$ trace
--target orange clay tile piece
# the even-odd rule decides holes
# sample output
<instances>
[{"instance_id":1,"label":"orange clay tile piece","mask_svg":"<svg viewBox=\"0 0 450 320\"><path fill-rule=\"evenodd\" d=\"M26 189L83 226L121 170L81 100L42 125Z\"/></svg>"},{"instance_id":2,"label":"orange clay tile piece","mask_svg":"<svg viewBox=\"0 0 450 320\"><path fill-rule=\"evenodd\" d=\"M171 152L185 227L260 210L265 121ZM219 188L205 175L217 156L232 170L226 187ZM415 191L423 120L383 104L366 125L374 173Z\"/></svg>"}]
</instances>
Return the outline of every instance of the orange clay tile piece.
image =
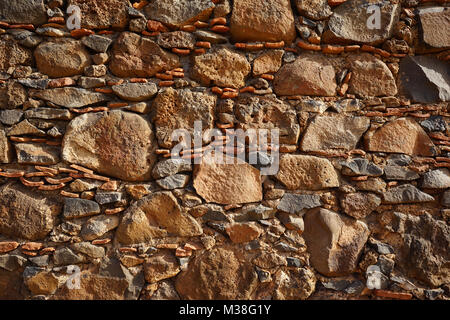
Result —
<instances>
[{"instance_id":1,"label":"orange clay tile piece","mask_svg":"<svg viewBox=\"0 0 450 320\"><path fill-rule=\"evenodd\" d=\"M107 94L112 94L113 92L111 88L95 88L94 91L97 92Z\"/></svg>"},{"instance_id":2,"label":"orange clay tile piece","mask_svg":"<svg viewBox=\"0 0 450 320\"><path fill-rule=\"evenodd\" d=\"M197 54L202 54L206 53L206 49L204 48L196 48L195 50L194 48L194 53Z\"/></svg>"},{"instance_id":3,"label":"orange clay tile piece","mask_svg":"<svg viewBox=\"0 0 450 320\"><path fill-rule=\"evenodd\" d=\"M9 28L12 29L24 29L32 31L36 29L35 28L34 25L30 24L16 24L12 25L9 25Z\"/></svg>"},{"instance_id":4,"label":"orange clay tile piece","mask_svg":"<svg viewBox=\"0 0 450 320\"><path fill-rule=\"evenodd\" d=\"M345 48L340 46L324 45L322 47L322 52L328 54L339 54L345 51Z\"/></svg>"},{"instance_id":5,"label":"orange clay tile piece","mask_svg":"<svg viewBox=\"0 0 450 320\"><path fill-rule=\"evenodd\" d=\"M229 92L223 92L223 94L221 96L222 99L232 99L237 97L238 96L238 92L233 92L227 91Z\"/></svg>"},{"instance_id":6,"label":"orange clay tile piece","mask_svg":"<svg viewBox=\"0 0 450 320\"><path fill-rule=\"evenodd\" d=\"M76 170L86 173L93 174L94 172L93 170L89 169L86 168L79 165L73 164L71 164L70 167Z\"/></svg>"},{"instance_id":7,"label":"orange clay tile piece","mask_svg":"<svg viewBox=\"0 0 450 320\"><path fill-rule=\"evenodd\" d=\"M131 78L130 81L132 83L147 83L148 81L147 79L143 78Z\"/></svg>"},{"instance_id":8,"label":"orange clay tile piece","mask_svg":"<svg viewBox=\"0 0 450 320\"><path fill-rule=\"evenodd\" d=\"M267 42L264 44L265 48L272 49L276 49L281 48L285 45L284 41L279 41L281 42Z\"/></svg>"},{"instance_id":9,"label":"orange clay tile piece","mask_svg":"<svg viewBox=\"0 0 450 320\"><path fill-rule=\"evenodd\" d=\"M188 49L172 48L172 50L171 51L176 54L183 55L188 55L190 54L190 50Z\"/></svg>"},{"instance_id":10,"label":"orange clay tile piece","mask_svg":"<svg viewBox=\"0 0 450 320\"><path fill-rule=\"evenodd\" d=\"M65 184L61 183L63 184L55 185L42 185L38 187L39 190L48 191L52 191L61 189L65 187Z\"/></svg>"},{"instance_id":11,"label":"orange clay tile piece","mask_svg":"<svg viewBox=\"0 0 450 320\"><path fill-rule=\"evenodd\" d=\"M106 244L111 242L111 239L107 238L106 239L102 239L94 240L92 242L93 245L101 245Z\"/></svg>"},{"instance_id":12,"label":"orange clay tile piece","mask_svg":"<svg viewBox=\"0 0 450 320\"><path fill-rule=\"evenodd\" d=\"M196 42L195 46L209 49L210 47L211 49L211 43L207 41L200 41Z\"/></svg>"},{"instance_id":13,"label":"orange clay tile piece","mask_svg":"<svg viewBox=\"0 0 450 320\"><path fill-rule=\"evenodd\" d=\"M56 251L57 250L53 247L47 247L43 249L38 253L41 255L52 253Z\"/></svg>"},{"instance_id":14,"label":"orange clay tile piece","mask_svg":"<svg viewBox=\"0 0 450 320\"><path fill-rule=\"evenodd\" d=\"M0 252L1 254L9 252L15 250L19 245L20 244L14 241L3 241L1 242L0 243Z\"/></svg>"},{"instance_id":15,"label":"orange clay tile piece","mask_svg":"<svg viewBox=\"0 0 450 320\"><path fill-rule=\"evenodd\" d=\"M21 249L31 251L38 251L43 248L43 244L38 242L28 242L21 246Z\"/></svg>"},{"instance_id":16,"label":"orange clay tile piece","mask_svg":"<svg viewBox=\"0 0 450 320\"><path fill-rule=\"evenodd\" d=\"M269 80L270 81L274 79L274 75L268 74L263 74L261 75L260 76L260 77L266 80Z\"/></svg>"},{"instance_id":17,"label":"orange clay tile piece","mask_svg":"<svg viewBox=\"0 0 450 320\"><path fill-rule=\"evenodd\" d=\"M91 35L95 33L94 31L87 29L81 28L83 29L76 29L71 31L70 33L72 37L76 38L80 38L82 37Z\"/></svg>"},{"instance_id":18,"label":"orange clay tile piece","mask_svg":"<svg viewBox=\"0 0 450 320\"><path fill-rule=\"evenodd\" d=\"M161 87L168 87L174 85L174 81L161 81L157 84Z\"/></svg>"},{"instance_id":19,"label":"orange clay tile piece","mask_svg":"<svg viewBox=\"0 0 450 320\"><path fill-rule=\"evenodd\" d=\"M60 195L65 197L74 198L79 198L79 194L65 191L63 190L61 190Z\"/></svg>"},{"instance_id":20,"label":"orange clay tile piece","mask_svg":"<svg viewBox=\"0 0 450 320\"><path fill-rule=\"evenodd\" d=\"M22 177L19 178L22 184L28 187L38 187L45 184L44 183L43 181L38 181L36 182L27 180Z\"/></svg>"},{"instance_id":21,"label":"orange clay tile piece","mask_svg":"<svg viewBox=\"0 0 450 320\"><path fill-rule=\"evenodd\" d=\"M227 21L225 17L220 17L212 19L211 18L209 25L211 26L219 24L219 25L223 25L227 24Z\"/></svg>"},{"instance_id":22,"label":"orange clay tile piece","mask_svg":"<svg viewBox=\"0 0 450 320\"><path fill-rule=\"evenodd\" d=\"M225 33L229 32L230 28L228 26L220 25L216 25L210 28L210 30L214 32L221 33Z\"/></svg>"},{"instance_id":23,"label":"orange clay tile piece","mask_svg":"<svg viewBox=\"0 0 450 320\"><path fill-rule=\"evenodd\" d=\"M405 300L411 300L412 298L412 294L408 293L397 292L385 290L374 290L374 295L380 297L388 298L392 299Z\"/></svg>"},{"instance_id":24,"label":"orange clay tile piece","mask_svg":"<svg viewBox=\"0 0 450 320\"><path fill-rule=\"evenodd\" d=\"M15 178L23 177L25 173L24 171L18 171L16 172L0 172L0 177Z\"/></svg>"},{"instance_id":25,"label":"orange clay tile piece","mask_svg":"<svg viewBox=\"0 0 450 320\"><path fill-rule=\"evenodd\" d=\"M181 31L190 32L194 32L196 31L196 27L193 25L185 25L180 28Z\"/></svg>"},{"instance_id":26,"label":"orange clay tile piece","mask_svg":"<svg viewBox=\"0 0 450 320\"><path fill-rule=\"evenodd\" d=\"M206 22L202 21L196 21L194 24L195 27L200 28L206 28L210 25Z\"/></svg>"},{"instance_id":27,"label":"orange clay tile piece","mask_svg":"<svg viewBox=\"0 0 450 320\"><path fill-rule=\"evenodd\" d=\"M64 17L52 17L48 19L49 24L50 23L54 23L63 24L65 23L65 21Z\"/></svg>"},{"instance_id":28,"label":"orange clay tile piece","mask_svg":"<svg viewBox=\"0 0 450 320\"><path fill-rule=\"evenodd\" d=\"M172 74L156 73L155 77L158 79L165 80L171 80L173 79L173 75Z\"/></svg>"},{"instance_id":29,"label":"orange clay tile piece","mask_svg":"<svg viewBox=\"0 0 450 320\"><path fill-rule=\"evenodd\" d=\"M297 42L297 46L303 49L308 50L317 51L321 51L321 47L320 45L316 45L309 43L306 42L302 40L299 40L301 41Z\"/></svg>"},{"instance_id":30,"label":"orange clay tile piece","mask_svg":"<svg viewBox=\"0 0 450 320\"><path fill-rule=\"evenodd\" d=\"M142 9L143 8L147 5L148 5L149 2L145 0L142 0L142 1L135 3L133 3L133 8L137 9L138 10Z\"/></svg>"}]
</instances>

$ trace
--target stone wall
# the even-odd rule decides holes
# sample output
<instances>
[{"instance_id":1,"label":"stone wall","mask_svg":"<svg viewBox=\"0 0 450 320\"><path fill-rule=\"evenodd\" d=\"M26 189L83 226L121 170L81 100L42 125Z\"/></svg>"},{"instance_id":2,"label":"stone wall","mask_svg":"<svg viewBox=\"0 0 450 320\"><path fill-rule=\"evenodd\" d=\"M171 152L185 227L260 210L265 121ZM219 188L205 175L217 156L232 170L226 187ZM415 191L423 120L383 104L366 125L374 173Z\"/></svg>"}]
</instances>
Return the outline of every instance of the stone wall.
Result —
<instances>
[{"instance_id":1,"label":"stone wall","mask_svg":"<svg viewBox=\"0 0 450 320\"><path fill-rule=\"evenodd\" d=\"M450 1L400 0L381 1L369 0L158 0L144 1L110 0L0 0L0 299L448 299L450 295L450 208L450 139L448 133L450 90ZM279 145L270 144L257 151L258 163L235 161L229 164L199 161L210 147L227 152L229 159L250 151L248 145L227 146L226 129L280 130ZM200 121L203 130L217 128L222 136L204 137L200 146L176 159L170 134L181 128L194 138L194 121ZM279 161L274 175L262 173L278 153ZM67 12L68 7L80 9L80 28L73 29L78 10Z\"/></svg>"}]
</instances>

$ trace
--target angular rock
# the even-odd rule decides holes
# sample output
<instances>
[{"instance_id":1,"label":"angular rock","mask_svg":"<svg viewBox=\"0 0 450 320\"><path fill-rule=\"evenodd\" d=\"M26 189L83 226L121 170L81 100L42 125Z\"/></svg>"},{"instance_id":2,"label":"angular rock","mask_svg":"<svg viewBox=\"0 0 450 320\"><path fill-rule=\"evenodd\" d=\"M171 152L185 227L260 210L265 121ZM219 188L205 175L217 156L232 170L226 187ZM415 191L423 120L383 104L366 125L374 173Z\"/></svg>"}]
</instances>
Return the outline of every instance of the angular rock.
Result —
<instances>
[{"instance_id":1,"label":"angular rock","mask_svg":"<svg viewBox=\"0 0 450 320\"><path fill-rule=\"evenodd\" d=\"M39 45L34 52L37 67L40 72L54 78L61 77L67 77L82 74L85 68L91 64L91 60L90 55L79 41L68 39L65 39L54 42L44 42Z\"/></svg>"},{"instance_id":2,"label":"angular rock","mask_svg":"<svg viewBox=\"0 0 450 320\"><path fill-rule=\"evenodd\" d=\"M45 132L37 128L28 121L29 120L25 120L13 126L7 130L7 135L10 136L30 135L41 136L45 136Z\"/></svg>"},{"instance_id":3,"label":"angular rock","mask_svg":"<svg viewBox=\"0 0 450 320\"><path fill-rule=\"evenodd\" d=\"M116 234L117 239L120 243L127 244L146 242L154 238L161 238L169 235L186 236L196 236L202 234L202 228L196 220L184 212L171 192L155 192L141 199L130 206L120 224Z\"/></svg>"},{"instance_id":4,"label":"angular rock","mask_svg":"<svg viewBox=\"0 0 450 320\"><path fill-rule=\"evenodd\" d=\"M32 61L32 54L30 50L21 46L16 42L11 40L7 41L7 40L0 39L0 72L5 72L11 67L15 67L18 65L31 65ZM4 4L8 0L3 0Z\"/></svg>"},{"instance_id":5,"label":"angular rock","mask_svg":"<svg viewBox=\"0 0 450 320\"><path fill-rule=\"evenodd\" d=\"M255 222L249 222L245 223L232 223L226 227L226 231L230 238L233 243L244 243L252 241L256 239L263 233L263 229Z\"/></svg>"},{"instance_id":6,"label":"angular rock","mask_svg":"<svg viewBox=\"0 0 450 320\"><path fill-rule=\"evenodd\" d=\"M157 184L162 188L166 190L172 190L186 187L190 179L190 175L180 174L177 174L157 180L156 181Z\"/></svg>"},{"instance_id":7,"label":"angular rock","mask_svg":"<svg viewBox=\"0 0 450 320\"><path fill-rule=\"evenodd\" d=\"M94 29L106 29L108 28L121 29L125 28L128 22L128 15L126 9L129 5L129 1L125 0L69 0L67 5L73 5L78 6L81 10L81 28Z\"/></svg>"},{"instance_id":8,"label":"angular rock","mask_svg":"<svg viewBox=\"0 0 450 320\"><path fill-rule=\"evenodd\" d=\"M194 65L191 74L194 79L199 81L206 86L214 86L238 88L245 86L245 79L251 70L250 64L244 55L226 48L218 48L201 55L194 56Z\"/></svg>"},{"instance_id":9,"label":"angular rock","mask_svg":"<svg viewBox=\"0 0 450 320\"><path fill-rule=\"evenodd\" d=\"M333 10L333 14L329 21L329 30L326 36L333 42L340 42L344 41L351 42L356 42L368 44L378 44L393 36L394 29L399 19L401 6L400 4L388 2L376 3L380 10L380 29L376 25L372 28L373 20L376 16L372 13L367 13L368 3L357 0L349 0L344 3Z\"/></svg>"},{"instance_id":10,"label":"angular rock","mask_svg":"<svg viewBox=\"0 0 450 320\"><path fill-rule=\"evenodd\" d=\"M10 254L6 255L1 255L0 258L0 268L2 268L9 271L13 271L20 270L27 263L27 259L21 256L13 254Z\"/></svg>"},{"instance_id":11,"label":"angular rock","mask_svg":"<svg viewBox=\"0 0 450 320\"><path fill-rule=\"evenodd\" d=\"M384 173L386 177L387 180L394 180L409 181L414 180L420 178L420 176L415 171L410 169L406 167L398 166L386 166L384 169Z\"/></svg>"},{"instance_id":12,"label":"angular rock","mask_svg":"<svg viewBox=\"0 0 450 320\"><path fill-rule=\"evenodd\" d=\"M251 299L257 284L257 276L253 266L243 252L226 247L216 247L197 256L190 264L188 268L177 276L175 284L177 291L183 299L206 300L214 300L221 299L225 300L232 299Z\"/></svg>"},{"instance_id":13,"label":"angular rock","mask_svg":"<svg viewBox=\"0 0 450 320\"><path fill-rule=\"evenodd\" d=\"M19 122L23 116L23 111L19 110L1 110L0 113L0 122L6 125L10 126L15 124Z\"/></svg>"},{"instance_id":14,"label":"angular rock","mask_svg":"<svg viewBox=\"0 0 450 320\"><path fill-rule=\"evenodd\" d=\"M144 181L150 179L153 165L156 160L156 156L153 152L156 146L150 122L138 115L121 111L112 111L100 113L90 113L79 116L70 122L63 140L62 157L65 161L85 166L104 174L128 181Z\"/></svg>"},{"instance_id":15,"label":"angular rock","mask_svg":"<svg viewBox=\"0 0 450 320\"><path fill-rule=\"evenodd\" d=\"M94 34L89 36L82 39L82 43L89 48L97 52L104 53L107 51L112 42L113 41L109 38L103 36L97 35Z\"/></svg>"},{"instance_id":16,"label":"angular rock","mask_svg":"<svg viewBox=\"0 0 450 320\"><path fill-rule=\"evenodd\" d=\"M426 193L421 191L412 185L410 184L405 184L400 186L389 189L385 192L383 196L384 198L383 203L391 204L414 203L420 203L427 202L436 200L432 196Z\"/></svg>"},{"instance_id":17,"label":"angular rock","mask_svg":"<svg viewBox=\"0 0 450 320\"><path fill-rule=\"evenodd\" d=\"M343 276L351 273L356 269L359 257L364 246L368 238L370 232L366 224L325 209L316 209L307 213L304 218L305 224L305 229L303 236L306 241L307 249L310 254L310 260L312 265L317 271L326 276Z\"/></svg>"},{"instance_id":18,"label":"angular rock","mask_svg":"<svg viewBox=\"0 0 450 320\"><path fill-rule=\"evenodd\" d=\"M119 217L115 215L101 215L89 219L83 226L80 235L83 239L89 241L94 240L102 236L106 233L116 228L119 224Z\"/></svg>"},{"instance_id":19,"label":"angular rock","mask_svg":"<svg viewBox=\"0 0 450 320\"><path fill-rule=\"evenodd\" d=\"M333 12L328 4L328 0L296 0L295 2L298 12L302 15L314 20L323 20L331 16Z\"/></svg>"},{"instance_id":20,"label":"angular rock","mask_svg":"<svg viewBox=\"0 0 450 320\"><path fill-rule=\"evenodd\" d=\"M146 281L150 283L155 283L165 279L171 278L177 275L181 271L177 260L175 256L171 254L163 253L159 253L146 259L144 267L145 277Z\"/></svg>"},{"instance_id":21,"label":"angular rock","mask_svg":"<svg viewBox=\"0 0 450 320\"><path fill-rule=\"evenodd\" d=\"M419 11L419 15L422 28L423 32L423 38L424 42L430 46L440 48L450 47L450 10L442 7L440 8L435 8L438 10L432 10L435 12L423 12Z\"/></svg>"},{"instance_id":22,"label":"angular rock","mask_svg":"<svg viewBox=\"0 0 450 320\"><path fill-rule=\"evenodd\" d=\"M64 206L63 215L65 219L72 219L84 217L94 215L100 213L100 206L94 201L83 199L65 198L65 202Z\"/></svg>"},{"instance_id":23,"label":"angular rock","mask_svg":"<svg viewBox=\"0 0 450 320\"><path fill-rule=\"evenodd\" d=\"M60 149L56 147L53 147L42 144L19 143L15 145L18 163L23 164L49 165L58 163L60 160L59 156L60 152Z\"/></svg>"},{"instance_id":24,"label":"angular rock","mask_svg":"<svg viewBox=\"0 0 450 320\"><path fill-rule=\"evenodd\" d=\"M90 105L108 101L110 100L109 96L105 94L101 93L94 92L83 89L70 87L66 87L64 88L60 88L50 89L42 91L36 91L32 94L33 97L52 102L52 103L68 108L77 108L84 107Z\"/></svg>"},{"instance_id":25,"label":"angular rock","mask_svg":"<svg viewBox=\"0 0 450 320\"><path fill-rule=\"evenodd\" d=\"M341 198L341 206L343 210L346 214L355 218L356 219L363 219L381 205L381 198L371 193L352 193L346 194Z\"/></svg>"},{"instance_id":26,"label":"angular rock","mask_svg":"<svg viewBox=\"0 0 450 320\"><path fill-rule=\"evenodd\" d=\"M124 197L124 193L122 192L97 192L95 196L95 201L101 205L117 203L118 202L123 201Z\"/></svg>"},{"instance_id":27,"label":"angular rock","mask_svg":"<svg viewBox=\"0 0 450 320\"><path fill-rule=\"evenodd\" d=\"M143 38L136 34L128 32L122 32L113 45L111 61L109 65L111 71L115 76L124 78L129 77L153 77L156 73L174 69L180 66L179 59L177 55L167 52L162 49L153 41L147 38Z\"/></svg>"},{"instance_id":28,"label":"angular rock","mask_svg":"<svg viewBox=\"0 0 450 320\"><path fill-rule=\"evenodd\" d=\"M162 47L167 49L176 48L181 48L194 49L195 44L196 40L194 35L188 32L182 31L176 31L172 32L168 32L162 33L158 36L157 41L158 45Z\"/></svg>"},{"instance_id":29,"label":"angular rock","mask_svg":"<svg viewBox=\"0 0 450 320\"><path fill-rule=\"evenodd\" d=\"M267 135L271 134L271 129L279 129L279 143L286 144L297 144L300 133L300 127L297 120L297 116L295 110L286 103L279 99L268 97L242 96L237 99L235 105L235 117L240 122L237 127L246 131L250 129L264 129L267 130ZM257 130L257 135L260 132Z\"/></svg>"},{"instance_id":30,"label":"angular rock","mask_svg":"<svg viewBox=\"0 0 450 320\"><path fill-rule=\"evenodd\" d=\"M105 248L99 246L93 245L89 242L82 242L78 243L75 243L70 246L72 250L85 254L92 258L101 258L106 255L105 254Z\"/></svg>"},{"instance_id":31,"label":"angular rock","mask_svg":"<svg viewBox=\"0 0 450 320\"><path fill-rule=\"evenodd\" d=\"M426 172L423 176L422 188L439 189L445 189L450 188L450 171L445 168L441 168L443 169L439 169L431 171Z\"/></svg>"},{"instance_id":32,"label":"angular rock","mask_svg":"<svg viewBox=\"0 0 450 320\"><path fill-rule=\"evenodd\" d=\"M374 177L383 175L383 169L368 160L364 158L354 158L340 163L342 166L342 174L349 176L372 176Z\"/></svg>"},{"instance_id":33,"label":"angular rock","mask_svg":"<svg viewBox=\"0 0 450 320\"><path fill-rule=\"evenodd\" d=\"M322 96L335 96L337 85L336 83L335 70L332 64L328 61L326 57L308 53L306 54L302 54L292 63L286 64L282 66L275 76L274 83L274 87L276 95L299 95Z\"/></svg>"},{"instance_id":34,"label":"angular rock","mask_svg":"<svg viewBox=\"0 0 450 320\"><path fill-rule=\"evenodd\" d=\"M286 193L282 198L277 207L277 209L287 213L296 214L301 214L305 213L306 209L310 209L318 207L322 205L319 195L315 195L297 194Z\"/></svg>"},{"instance_id":35,"label":"angular rock","mask_svg":"<svg viewBox=\"0 0 450 320\"><path fill-rule=\"evenodd\" d=\"M289 0L277 0L271 1L269 6L267 3L255 0L234 0L230 24L230 30L233 41L237 42L258 41L266 41L273 42L282 40L288 43L292 42L295 38L296 34L295 29L293 12Z\"/></svg>"},{"instance_id":36,"label":"angular rock","mask_svg":"<svg viewBox=\"0 0 450 320\"><path fill-rule=\"evenodd\" d=\"M166 159L157 163L154 167L152 172L153 178L157 179L166 177L171 176L180 172L188 171L192 171L192 167L191 162L183 159Z\"/></svg>"},{"instance_id":37,"label":"angular rock","mask_svg":"<svg viewBox=\"0 0 450 320\"><path fill-rule=\"evenodd\" d=\"M314 291L316 287L316 278L314 274L311 270L304 268L294 268L296 269L283 270L279 270L275 275L274 280L276 287L273 298L276 300L306 300Z\"/></svg>"},{"instance_id":38,"label":"angular rock","mask_svg":"<svg viewBox=\"0 0 450 320\"><path fill-rule=\"evenodd\" d=\"M368 151L402 153L410 155L433 156L437 154L437 149L431 140L419 124L418 124L413 120L406 118L401 118L387 123L383 126L375 131L369 131L365 136L365 142Z\"/></svg>"},{"instance_id":39,"label":"angular rock","mask_svg":"<svg viewBox=\"0 0 450 320\"><path fill-rule=\"evenodd\" d=\"M220 204L235 204L257 202L262 201L262 188L260 171L247 163L240 159L227 156L223 156L223 160L220 164L211 157L207 156L202 159L202 163L194 166L194 172L193 185L197 193L208 202L212 202Z\"/></svg>"},{"instance_id":40,"label":"angular rock","mask_svg":"<svg viewBox=\"0 0 450 320\"><path fill-rule=\"evenodd\" d=\"M282 59L284 54L284 50L274 50L263 54L257 57L253 62L253 76L257 76L268 73L275 73L279 70L282 65Z\"/></svg>"},{"instance_id":41,"label":"angular rock","mask_svg":"<svg viewBox=\"0 0 450 320\"><path fill-rule=\"evenodd\" d=\"M337 149L350 150L355 149L356 146L364 132L370 127L370 120L365 117L341 116L316 116L306 129L301 145L301 150L306 151L325 151L331 149Z\"/></svg>"},{"instance_id":42,"label":"angular rock","mask_svg":"<svg viewBox=\"0 0 450 320\"><path fill-rule=\"evenodd\" d=\"M172 141L172 135L175 130L182 129L187 130L191 135L192 143L194 140L194 121L201 121L202 136L206 129L213 129L213 119L215 105L217 100L216 96L208 93L194 92L188 89L177 90L169 88L158 94L153 103L153 108L157 109L154 120L158 142L161 147L171 148L177 144L179 136L175 137L176 141Z\"/></svg>"},{"instance_id":43,"label":"angular rock","mask_svg":"<svg viewBox=\"0 0 450 320\"><path fill-rule=\"evenodd\" d=\"M25 283L26 285L33 295L46 295L53 294L58 288L59 282L57 277L50 272L43 271L45 272L39 272L25 279Z\"/></svg>"},{"instance_id":44,"label":"angular rock","mask_svg":"<svg viewBox=\"0 0 450 320\"><path fill-rule=\"evenodd\" d=\"M443 193L445 194L443 194L441 202L443 206L448 207L450 207L450 190L447 191Z\"/></svg>"},{"instance_id":45,"label":"angular rock","mask_svg":"<svg viewBox=\"0 0 450 320\"><path fill-rule=\"evenodd\" d=\"M296 230L299 234L303 233L304 229L304 223L303 218L295 214L291 214L283 212L278 213L278 218L288 230Z\"/></svg>"},{"instance_id":46,"label":"angular rock","mask_svg":"<svg viewBox=\"0 0 450 320\"><path fill-rule=\"evenodd\" d=\"M199 41L207 41L212 43L213 44L217 44L229 42L227 38L214 32L211 32L203 30L198 30L194 32L194 34Z\"/></svg>"},{"instance_id":47,"label":"angular rock","mask_svg":"<svg viewBox=\"0 0 450 320\"><path fill-rule=\"evenodd\" d=\"M400 92L413 101L421 103L433 103L443 101L450 101L450 73L448 70L448 62L442 61L430 56L407 56L401 60L399 72L399 82Z\"/></svg>"},{"instance_id":48,"label":"angular rock","mask_svg":"<svg viewBox=\"0 0 450 320\"><path fill-rule=\"evenodd\" d=\"M320 190L339 186L339 182L337 174L333 166L329 160L312 156L283 154L280 159L280 168L278 173L275 177L281 182L290 190L300 189L305 190Z\"/></svg>"},{"instance_id":49,"label":"angular rock","mask_svg":"<svg viewBox=\"0 0 450 320\"><path fill-rule=\"evenodd\" d=\"M26 101L27 97L27 92L24 87L17 82L13 81L9 81L5 86L0 87L0 109L13 109L23 105Z\"/></svg>"},{"instance_id":50,"label":"angular rock","mask_svg":"<svg viewBox=\"0 0 450 320\"><path fill-rule=\"evenodd\" d=\"M53 262L56 266L69 265L77 264L82 263L85 261L84 257L78 254L76 254L70 249L66 247L62 247L64 248L57 249L53 254Z\"/></svg>"},{"instance_id":51,"label":"angular rock","mask_svg":"<svg viewBox=\"0 0 450 320\"><path fill-rule=\"evenodd\" d=\"M442 132L446 131L447 125L442 116L432 116L427 119L421 122L420 125L428 132Z\"/></svg>"},{"instance_id":52,"label":"angular rock","mask_svg":"<svg viewBox=\"0 0 450 320\"><path fill-rule=\"evenodd\" d=\"M65 109L45 108L36 108L25 111L25 117L29 119L29 118L33 118L49 120L69 120L73 117L72 116L69 110Z\"/></svg>"},{"instance_id":53,"label":"angular rock","mask_svg":"<svg viewBox=\"0 0 450 320\"><path fill-rule=\"evenodd\" d=\"M158 90L154 83L147 83L143 84L139 83L127 83L124 84L112 86L112 89L115 94L122 99L130 101L138 102L148 100L154 96L155 96Z\"/></svg>"},{"instance_id":54,"label":"angular rock","mask_svg":"<svg viewBox=\"0 0 450 320\"><path fill-rule=\"evenodd\" d=\"M350 55L347 59L351 66L352 76L349 83L349 92L363 97L390 96L395 96L397 93L396 81L391 71L384 62L367 53L357 55Z\"/></svg>"},{"instance_id":55,"label":"angular rock","mask_svg":"<svg viewBox=\"0 0 450 320\"><path fill-rule=\"evenodd\" d=\"M12 24L31 24L38 25L46 23L47 19L47 15L43 0L16 0L12 1L6 0L0 0L0 20Z\"/></svg>"},{"instance_id":56,"label":"angular rock","mask_svg":"<svg viewBox=\"0 0 450 320\"><path fill-rule=\"evenodd\" d=\"M174 29L185 25L192 24L197 21L207 21L212 13L215 6L211 1L207 0L157 0L152 2L144 8L145 15L148 19L157 20Z\"/></svg>"}]
</instances>

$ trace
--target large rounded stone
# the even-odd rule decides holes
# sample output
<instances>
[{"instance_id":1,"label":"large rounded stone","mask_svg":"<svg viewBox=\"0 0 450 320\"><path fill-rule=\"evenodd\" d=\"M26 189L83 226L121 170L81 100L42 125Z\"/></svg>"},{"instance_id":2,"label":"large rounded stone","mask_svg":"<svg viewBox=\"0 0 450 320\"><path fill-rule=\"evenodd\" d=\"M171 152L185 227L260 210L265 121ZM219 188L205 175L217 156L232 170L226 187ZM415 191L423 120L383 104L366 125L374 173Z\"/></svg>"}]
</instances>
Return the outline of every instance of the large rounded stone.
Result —
<instances>
[{"instance_id":1,"label":"large rounded stone","mask_svg":"<svg viewBox=\"0 0 450 320\"><path fill-rule=\"evenodd\" d=\"M127 181L143 181L151 179L151 171L156 158L154 152L156 145L151 125L146 119L136 114L120 111L110 111L112 112L93 113L81 115L70 122L63 140L62 156L65 161L85 166L103 174L109 175Z\"/></svg>"}]
</instances>

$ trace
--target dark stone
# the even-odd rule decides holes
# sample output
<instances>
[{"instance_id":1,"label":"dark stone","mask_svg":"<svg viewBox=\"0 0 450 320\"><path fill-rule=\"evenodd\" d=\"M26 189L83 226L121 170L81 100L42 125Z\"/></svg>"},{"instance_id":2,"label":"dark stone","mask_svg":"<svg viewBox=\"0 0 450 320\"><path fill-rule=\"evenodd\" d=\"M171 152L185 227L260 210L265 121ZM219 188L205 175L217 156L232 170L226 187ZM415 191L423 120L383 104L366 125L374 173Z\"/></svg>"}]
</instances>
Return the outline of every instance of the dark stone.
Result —
<instances>
[{"instance_id":1,"label":"dark stone","mask_svg":"<svg viewBox=\"0 0 450 320\"><path fill-rule=\"evenodd\" d=\"M124 196L122 192L103 192L101 193L97 193L95 197L95 199L98 203L102 205L107 204L118 202L122 201L124 199L123 195Z\"/></svg>"},{"instance_id":2,"label":"dark stone","mask_svg":"<svg viewBox=\"0 0 450 320\"><path fill-rule=\"evenodd\" d=\"M382 169L373 163L366 159L362 158L356 158L348 161L341 162L342 168L343 166L342 172L344 175L351 176L356 176L360 175L367 176L372 176L374 177L383 175L383 169Z\"/></svg>"},{"instance_id":3,"label":"dark stone","mask_svg":"<svg viewBox=\"0 0 450 320\"><path fill-rule=\"evenodd\" d=\"M97 202L91 201L91 200L71 198L66 198L64 208L63 214L66 219L72 219L77 218L94 215L100 213L100 208Z\"/></svg>"},{"instance_id":4,"label":"dark stone","mask_svg":"<svg viewBox=\"0 0 450 320\"><path fill-rule=\"evenodd\" d=\"M316 195L302 195L286 193L281 200L277 207L277 209L287 213L298 214L303 213L303 209L310 209L318 207L322 205L320 198L320 196Z\"/></svg>"},{"instance_id":5,"label":"dark stone","mask_svg":"<svg viewBox=\"0 0 450 320\"><path fill-rule=\"evenodd\" d=\"M82 39L82 43L89 48L97 52L103 53L107 51L112 42L112 40L106 37L98 35L91 35Z\"/></svg>"},{"instance_id":6,"label":"dark stone","mask_svg":"<svg viewBox=\"0 0 450 320\"><path fill-rule=\"evenodd\" d=\"M425 120L420 123L423 128L428 132L444 132L446 129L446 123L442 117L443 116L431 116L431 117Z\"/></svg>"}]
</instances>

